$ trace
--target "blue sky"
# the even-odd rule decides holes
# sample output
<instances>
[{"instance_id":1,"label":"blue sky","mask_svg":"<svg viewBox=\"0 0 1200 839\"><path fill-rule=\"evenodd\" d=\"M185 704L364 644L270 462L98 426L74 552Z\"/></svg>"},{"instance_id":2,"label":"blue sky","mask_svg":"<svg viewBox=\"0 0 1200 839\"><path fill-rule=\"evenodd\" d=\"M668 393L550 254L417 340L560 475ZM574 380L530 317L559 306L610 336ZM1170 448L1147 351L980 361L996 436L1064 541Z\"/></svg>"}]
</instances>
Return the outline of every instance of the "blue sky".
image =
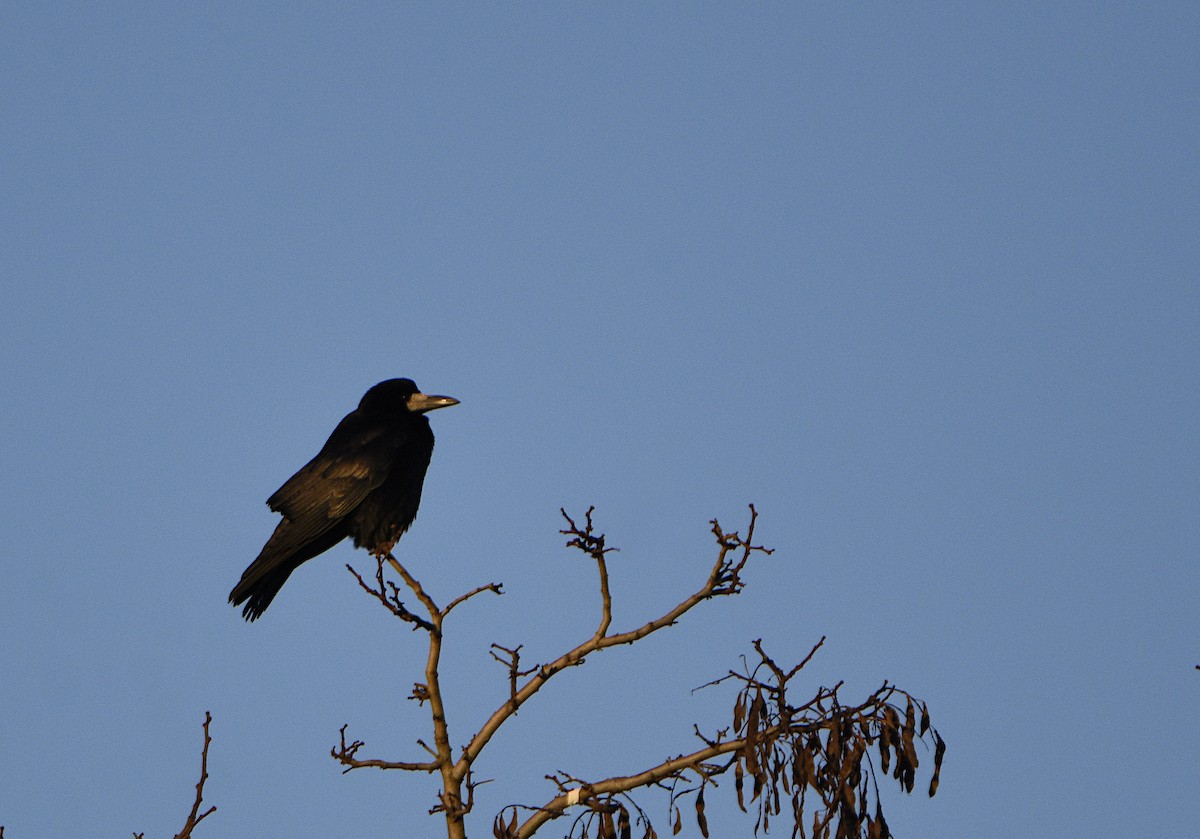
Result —
<instances>
[{"instance_id":1,"label":"blue sky","mask_svg":"<svg viewBox=\"0 0 1200 839\"><path fill-rule=\"evenodd\" d=\"M779 659L798 659L824 634L810 686L845 679L847 700L891 679L925 699L950 747L938 797L884 798L898 836L1193 836L1200 813L1198 589L1200 251L1200 9L1194 3L576 4L6 4L0 12L0 235L6 288L0 312L0 462L6 482L0 592L0 817L10 838L175 833L191 803L204 710L215 716L207 798L219 807L197 836L437 835L432 778L338 770L327 754L344 722L379 757L414 759L427 719L406 697L424 662L419 639L369 603L342 566L364 558L343 545L296 573L263 621L247 626L225 598L276 522L262 501L313 453L371 383L402 374L463 404L431 416L438 441L420 515L399 553L438 598L500 580L509 593L461 608L449 628L446 674L453 737L463 742L507 690L487 644L524 645L529 660L551 659L595 628L594 575L561 547L557 509L593 505L612 545L616 628L645 621L698 587L712 560L707 519L742 528L751 501L773 556L757 562L739 599L705 605L668 632L559 676L488 749L473 836L483 836L501 805L548 799L550 770L597 777L637 770L691 747L693 721L710 730L727 719L733 694L691 689L726 672L758 637ZM707 802L715 836L750 834L725 786ZM664 831L665 802L642 796Z\"/></svg>"}]
</instances>

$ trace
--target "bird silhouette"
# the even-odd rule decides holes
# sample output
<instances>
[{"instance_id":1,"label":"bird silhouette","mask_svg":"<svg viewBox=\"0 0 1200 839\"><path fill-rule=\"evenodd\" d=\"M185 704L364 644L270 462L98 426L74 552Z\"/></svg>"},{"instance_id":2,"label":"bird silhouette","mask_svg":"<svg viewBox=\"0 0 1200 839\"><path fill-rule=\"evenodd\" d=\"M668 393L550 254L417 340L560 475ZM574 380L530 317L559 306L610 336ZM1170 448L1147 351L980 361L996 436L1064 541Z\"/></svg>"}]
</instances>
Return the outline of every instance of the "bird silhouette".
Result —
<instances>
[{"instance_id":1,"label":"bird silhouette","mask_svg":"<svg viewBox=\"0 0 1200 839\"><path fill-rule=\"evenodd\" d=\"M269 497L267 506L283 515L274 532L231 592L228 600L235 606L244 603L243 617L250 622L261 616L296 568L347 538L378 556L387 554L416 518L424 480L435 442L426 412L459 403L452 397L423 394L411 379L401 378L384 381L367 390L356 409L342 419L318 454Z\"/></svg>"}]
</instances>

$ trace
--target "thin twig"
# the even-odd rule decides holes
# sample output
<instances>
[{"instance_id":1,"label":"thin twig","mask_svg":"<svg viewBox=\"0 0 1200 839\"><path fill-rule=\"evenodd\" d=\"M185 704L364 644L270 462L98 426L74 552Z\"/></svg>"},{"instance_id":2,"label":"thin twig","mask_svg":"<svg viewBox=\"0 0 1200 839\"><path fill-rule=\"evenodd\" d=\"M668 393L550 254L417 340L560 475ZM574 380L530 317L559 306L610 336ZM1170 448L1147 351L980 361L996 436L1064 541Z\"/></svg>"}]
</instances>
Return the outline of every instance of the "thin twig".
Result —
<instances>
[{"instance_id":1,"label":"thin twig","mask_svg":"<svg viewBox=\"0 0 1200 839\"><path fill-rule=\"evenodd\" d=\"M427 631L433 631L433 624L408 610L399 597L399 591L397 587L384 579L382 570L384 561L383 557L376 557L377 562L376 579L377 587L372 587L366 583L362 576L350 565L346 563L346 567L356 579L362 589L373 596L377 600L395 616L405 621L413 624L413 629L421 628Z\"/></svg>"},{"instance_id":2,"label":"thin twig","mask_svg":"<svg viewBox=\"0 0 1200 839\"><path fill-rule=\"evenodd\" d=\"M441 616L444 618L456 607L462 603L479 594L486 591L490 591L497 595L503 595L502 583L490 583L481 585L471 591L459 596L450 602L445 608L441 610Z\"/></svg>"},{"instance_id":3,"label":"thin twig","mask_svg":"<svg viewBox=\"0 0 1200 839\"><path fill-rule=\"evenodd\" d=\"M203 743L201 759L201 771L200 778L196 785L196 795L190 812L183 828L179 833L175 835L175 839L189 839L195 827L208 816L217 810L216 806L210 806L204 813L199 813L203 800L204 786L208 778L207 765L208 752L211 741L209 731L212 718L210 712L206 711L203 726Z\"/></svg>"},{"instance_id":4,"label":"thin twig","mask_svg":"<svg viewBox=\"0 0 1200 839\"><path fill-rule=\"evenodd\" d=\"M345 733L349 724L342 726L340 730L340 745L331 749L331 756L346 767L343 771L344 775L354 769L365 768L394 769L423 772L430 772L437 771L441 764L437 761L425 762L396 762L373 759L363 760L356 758L357 751L365 745L363 741L355 740L347 745Z\"/></svg>"}]
</instances>

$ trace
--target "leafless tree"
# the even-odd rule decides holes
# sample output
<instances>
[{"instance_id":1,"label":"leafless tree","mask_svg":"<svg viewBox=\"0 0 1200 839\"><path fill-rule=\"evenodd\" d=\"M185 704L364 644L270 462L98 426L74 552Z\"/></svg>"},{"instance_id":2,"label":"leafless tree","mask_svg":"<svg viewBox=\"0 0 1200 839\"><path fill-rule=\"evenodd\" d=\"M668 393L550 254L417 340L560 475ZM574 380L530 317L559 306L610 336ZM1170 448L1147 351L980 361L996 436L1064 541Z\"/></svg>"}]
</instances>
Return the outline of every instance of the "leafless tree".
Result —
<instances>
[{"instance_id":1,"label":"leafless tree","mask_svg":"<svg viewBox=\"0 0 1200 839\"><path fill-rule=\"evenodd\" d=\"M889 836L877 781L890 775L904 792L913 792L920 760L918 744L934 752L929 794L935 794L946 744L931 724L927 705L887 681L858 704L843 704L839 694L842 682L796 701L792 682L824 642L824 638L795 666L782 666L755 640L753 665L720 677L710 684L729 682L738 688L730 721L707 736L696 726L697 748L625 775L590 780L559 772L545 776L554 786L549 799L537 804L508 804L494 817L492 828L495 839L529 839L552 820L567 817L567 838L630 839L635 826L644 839L658 836L649 818L629 794L642 788L659 787L669 796L674 832L682 830L682 802L690 800L700 834L708 837L705 795L720 777L732 772L738 807L754 814L754 829L766 832L781 818L795 836L823 839L882 839ZM706 579L695 592L656 618L624 631L611 631L612 605L605 535L596 531L589 508L581 525L562 510L568 545L593 559L598 573L600 616L595 633L551 661L524 667L520 647L492 645L491 654L506 669L509 694L456 753L452 744L439 675L445 621L454 609L483 592L502 594L500 583L483 584L440 607L415 577L389 553L378 556L373 581L348 566L362 588L395 616L428 636L428 653L423 681L416 684L409 698L429 707L432 744L417 739L429 758L415 762L360 758L363 741L347 741L345 725L331 754L348 771L370 767L441 775L441 791L430 813L444 816L448 839L466 839L466 817L475 810L475 766L489 742L509 719L557 674L608 648L636 642L673 624L704 601L739 594L744 587L743 571L754 556L772 551L753 542L757 513L752 504L746 535L725 531L712 520L717 554ZM410 591L421 607L413 612L401 600Z\"/></svg>"}]
</instances>

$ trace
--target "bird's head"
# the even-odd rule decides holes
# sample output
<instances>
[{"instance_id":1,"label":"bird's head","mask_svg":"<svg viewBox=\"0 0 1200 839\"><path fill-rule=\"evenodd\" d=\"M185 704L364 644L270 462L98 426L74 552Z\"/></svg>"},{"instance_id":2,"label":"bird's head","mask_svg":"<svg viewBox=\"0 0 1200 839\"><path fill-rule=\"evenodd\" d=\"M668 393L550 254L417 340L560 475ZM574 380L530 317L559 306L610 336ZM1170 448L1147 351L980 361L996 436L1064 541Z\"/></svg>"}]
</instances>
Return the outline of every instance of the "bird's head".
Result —
<instances>
[{"instance_id":1,"label":"bird's head","mask_svg":"<svg viewBox=\"0 0 1200 839\"><path fill-rule=\"evenodd\" d=\"M400 378L387 380L375 385L366 392L359 404L359 410L384 413L404 410L415 415L433 410L458 404L459 400L446 396L423 394L411 379Z\"/></svg>"}]
</instances>

